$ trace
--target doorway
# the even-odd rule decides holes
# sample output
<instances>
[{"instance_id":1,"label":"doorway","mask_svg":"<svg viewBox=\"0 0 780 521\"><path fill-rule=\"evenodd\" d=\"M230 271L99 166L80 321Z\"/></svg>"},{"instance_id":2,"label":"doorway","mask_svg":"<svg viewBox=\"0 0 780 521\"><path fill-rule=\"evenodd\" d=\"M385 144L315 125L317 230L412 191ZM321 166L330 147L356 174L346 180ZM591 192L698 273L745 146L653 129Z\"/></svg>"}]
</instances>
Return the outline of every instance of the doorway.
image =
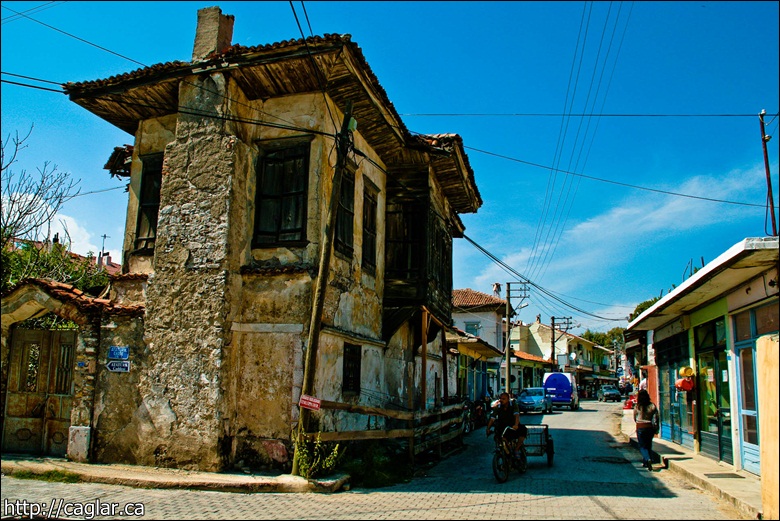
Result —
<instances>
[{"instance_id":1,"label":"doorway","mask_svg":"<svg viewBox=\"0 0 780 521\"><path fill-rule=\"evenodd\" d=\"M67 452L68 435L73 398L73 369L77 330L42 330L14 329L11 336L8 380L2 436L2 452L9 452L64 457Z\"/></svg>"},{"instance_id":2,"label":"doorway","mask_svg":"<svg viewBox=\"0 0 780 521\"><path fill-rule=\"evenodd\" d=\"M733 465L733 454L731 428L730 389L726 352L722 350L700 353L697 358L700 406L699 410L701 453Z\"/></svg>"}]
</instances>

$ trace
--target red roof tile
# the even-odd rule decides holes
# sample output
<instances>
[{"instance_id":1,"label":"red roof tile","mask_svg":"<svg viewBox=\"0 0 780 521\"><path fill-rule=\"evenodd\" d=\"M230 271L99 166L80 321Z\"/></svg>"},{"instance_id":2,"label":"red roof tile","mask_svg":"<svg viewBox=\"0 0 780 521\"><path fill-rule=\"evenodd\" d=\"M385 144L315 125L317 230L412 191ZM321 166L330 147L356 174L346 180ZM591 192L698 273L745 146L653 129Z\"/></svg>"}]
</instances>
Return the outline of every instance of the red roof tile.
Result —
<instances>
[{"instance_id":1,"label":"red roof tile","mask_svg":"<svg viewBox=\"0 0 780 521\"><path fill-rule=\"evenodd\" d=\"M506 300L467 288L468 289L456 289L452 291L452 302L454 307L459 308L467 308L484 307L497 308L501 306L506 307Z\"/></svg>"}]
</instances>

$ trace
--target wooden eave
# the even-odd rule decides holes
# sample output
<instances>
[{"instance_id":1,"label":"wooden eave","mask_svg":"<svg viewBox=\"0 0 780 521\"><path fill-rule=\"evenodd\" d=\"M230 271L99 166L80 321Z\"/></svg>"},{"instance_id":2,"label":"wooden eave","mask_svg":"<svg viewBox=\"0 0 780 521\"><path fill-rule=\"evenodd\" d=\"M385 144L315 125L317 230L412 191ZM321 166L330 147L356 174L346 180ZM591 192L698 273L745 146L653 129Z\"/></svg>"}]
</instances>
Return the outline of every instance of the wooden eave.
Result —
<instances>
[{"instance_id":1,"label":"wooden eave","mask_svg":"<svg viewBox=\"0 0 780 521\"><path fill-rule=\"evenodd\" d=\"M140 121L178 113L196 115L179 106L179 82L188 76L223 72L236 81L249 100L263 100L290 95L324 91L343 113L351 100L359 132L391 171L391 165L433 165L434 173L454 211L460 213L475 213L482 203L460 136L453 134L413 136L406 127L365 59L359 46L351 41L350 35L326 35L248 48L236 44L222 54L202 62L190 63L178 61L155 65L103 80L64 84L63 88L72 101L133 136Z\"/></svg>"}]
</instances>

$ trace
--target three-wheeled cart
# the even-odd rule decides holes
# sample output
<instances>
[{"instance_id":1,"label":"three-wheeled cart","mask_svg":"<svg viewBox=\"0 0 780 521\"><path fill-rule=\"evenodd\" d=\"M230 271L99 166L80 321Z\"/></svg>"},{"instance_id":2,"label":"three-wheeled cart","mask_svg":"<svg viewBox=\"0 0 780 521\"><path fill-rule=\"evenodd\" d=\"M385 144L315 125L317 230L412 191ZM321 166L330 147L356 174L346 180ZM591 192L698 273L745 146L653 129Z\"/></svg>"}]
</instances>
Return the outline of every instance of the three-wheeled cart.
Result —
<instances>
[{"instance_id":1,"label":"three-wheeled cart","mask_svg":"<svg viewBox=\"0 0 780 521\"><path fill-rule=\"evenodd\" d=\"M549 429L547 424L541 424L539 425L525 425L528 430L527 436L524 442L527 456L542 456L546 454L548 467L553 465L554 449L553 437L549 433Z\"/></svg>"}]
</instances>

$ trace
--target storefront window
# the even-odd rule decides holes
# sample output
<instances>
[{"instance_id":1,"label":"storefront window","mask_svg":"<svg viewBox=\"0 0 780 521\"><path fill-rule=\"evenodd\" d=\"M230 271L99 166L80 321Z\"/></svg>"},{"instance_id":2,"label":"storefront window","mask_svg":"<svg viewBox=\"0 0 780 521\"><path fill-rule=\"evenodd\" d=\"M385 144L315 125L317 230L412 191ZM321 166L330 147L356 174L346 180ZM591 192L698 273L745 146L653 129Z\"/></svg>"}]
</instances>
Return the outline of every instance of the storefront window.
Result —
<instances>
[{"instance_id":1,"label":"storefront window","mask_svg":"<svg viewBox=\"0 0 780 521\"><path fill-rule=\"evenodd\" d=\"M742 408L747 410L756 411L755 388L754 368L753 359L753 353L752 349L748 348L739 350L740 361L742 392Z\"/></svg>"},{"instance_id":2,"label":"storefront window","mask_svg":"<svg viewBox=\"0 0 780 521\"><path fill-rule=\"evenodd\" d=\"M758 436L757 419L755 416L743 416L744 423L743 424L743 433L744 441L755 445L759 444Z\"/></svg>"},{"instance_id":3,"label":"storefront window","mask_svg":"<svg viewBox=\"0 0 780 521\"><path fill-rule=\"evenodd\" d=\"M778 331L778 317L779 307L777 301L772 304L764 306L755 310L757 336Z\"/></svg>"}]
</instances>

